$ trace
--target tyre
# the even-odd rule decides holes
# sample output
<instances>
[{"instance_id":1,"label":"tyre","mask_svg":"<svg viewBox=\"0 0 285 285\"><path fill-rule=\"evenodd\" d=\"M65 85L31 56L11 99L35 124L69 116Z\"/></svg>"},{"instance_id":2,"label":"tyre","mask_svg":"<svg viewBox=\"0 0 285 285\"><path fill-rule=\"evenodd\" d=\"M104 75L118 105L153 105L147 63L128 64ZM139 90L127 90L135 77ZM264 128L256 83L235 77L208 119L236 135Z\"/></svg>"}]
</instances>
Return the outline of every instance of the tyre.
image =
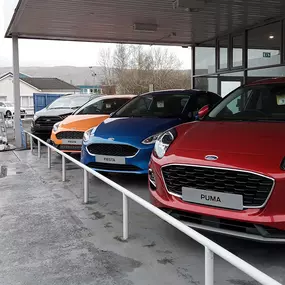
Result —
<instances>
[{"instance_id":1,"label":"tyre","mask_svg":"<svg viewBox=\"0 0 285 285\"><path fill-rule=\"evenodd\" d=\"M12 115L11 111L7 110L9 111L6 111L6 118L11 118L12 116Z\"/></svg>"}]
</instances>

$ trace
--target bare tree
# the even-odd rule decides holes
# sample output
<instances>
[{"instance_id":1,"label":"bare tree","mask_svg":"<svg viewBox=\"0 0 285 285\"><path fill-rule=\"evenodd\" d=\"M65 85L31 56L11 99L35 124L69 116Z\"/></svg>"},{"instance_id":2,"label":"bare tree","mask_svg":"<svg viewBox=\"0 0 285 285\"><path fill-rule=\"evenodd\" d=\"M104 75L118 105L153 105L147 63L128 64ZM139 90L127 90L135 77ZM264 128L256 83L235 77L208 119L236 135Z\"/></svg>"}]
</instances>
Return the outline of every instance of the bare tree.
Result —
<instances>
[{"instance_id":1,"label":"bare tree","mask_svg":"<svg viewBox=\"0 0 285 285\"><path fill-rule=\"evenodd\" d=\"M106 49L101 49L100 51L100 55L99 64L102 68L103 76L103 84L111 86L116 84L116 80L113 67L113 55L110 48Z\"/></svg>"},{"instance_id":2,"label":"bare tree","mask_svg":"<svg viewBox=\"0 0 285 285\"><path fill-rule=\"evenodd\" d=\"M105 80L104 81L105 84L116 84L119 92L127 94L128 93L137 94L147 92L150 84L154 85L155 90L171 89L176 88L190 88L190 77L188 72L180 70L182 64L175 55L171 53L166 49L158 47L153 47L149 49L146 49L139 45L117 45L115 50L112 54L110 50L102 50L100 57L100 65L102 66Z\"/></svg>"}]
</instances>

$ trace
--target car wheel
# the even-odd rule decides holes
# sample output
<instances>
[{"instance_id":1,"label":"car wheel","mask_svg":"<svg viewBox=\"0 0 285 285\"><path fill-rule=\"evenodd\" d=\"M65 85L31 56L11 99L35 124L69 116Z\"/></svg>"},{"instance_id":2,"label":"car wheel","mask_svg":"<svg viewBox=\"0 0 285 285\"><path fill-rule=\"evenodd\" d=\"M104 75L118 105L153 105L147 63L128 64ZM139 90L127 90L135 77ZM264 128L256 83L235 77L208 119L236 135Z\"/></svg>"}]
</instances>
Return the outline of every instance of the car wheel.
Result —
<instances>
[{"instance_id":1,"label":"car wheel","mask_svg":"<svg viewBox=\"0 0 285 285\"><path fill-rule=\"evenodd\" d=\"M11 118L12 116L11 110L10 112L9 109L6 113L6 118Z\"/></svg>"}]
</instances>

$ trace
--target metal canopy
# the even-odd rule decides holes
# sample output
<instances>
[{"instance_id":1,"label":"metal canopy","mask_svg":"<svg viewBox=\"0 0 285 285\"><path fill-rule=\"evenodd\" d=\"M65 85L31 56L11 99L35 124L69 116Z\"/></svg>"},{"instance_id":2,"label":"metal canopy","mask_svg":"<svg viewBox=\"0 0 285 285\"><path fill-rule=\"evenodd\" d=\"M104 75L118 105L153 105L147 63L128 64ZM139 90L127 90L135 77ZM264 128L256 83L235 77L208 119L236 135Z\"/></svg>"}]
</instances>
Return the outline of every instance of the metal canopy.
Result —
<instances>
[{"instance_id":1,"label":"metal canopy","mask_svg":"<svg viewBox=\"0 0 285 285\"><path fill-rule=\"evenodd\" d=\"M6 33L6 37L18 36L19 38L84 41L103 42L134 43L180 45L189 45L202 42L224 33L230 32L262 22L268 19L282 17L285 13L285 0L197 0L205 2L205 6L200 11L190 12L183 9L173 9L173 0L54 0L20 0L10 24ZM133 27L134 23L153 24L157 25L157 30L153 32L134 31Z\"/></svg>"}]
</instances>

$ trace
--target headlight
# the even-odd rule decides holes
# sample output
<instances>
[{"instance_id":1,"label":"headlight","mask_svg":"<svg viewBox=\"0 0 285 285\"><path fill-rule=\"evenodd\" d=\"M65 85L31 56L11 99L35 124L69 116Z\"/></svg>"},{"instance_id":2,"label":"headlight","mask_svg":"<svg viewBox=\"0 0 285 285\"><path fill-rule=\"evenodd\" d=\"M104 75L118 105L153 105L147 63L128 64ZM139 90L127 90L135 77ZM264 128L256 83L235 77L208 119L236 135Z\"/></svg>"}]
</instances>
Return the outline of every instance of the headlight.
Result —
<instances>
[{"instance_id":1,"label":"headlight","mask_svg":"<svg viewBox=\"0 0 285 285\"><path fill-rule=\"evenodd\" d=\"M91 136L93 129L95 131L96 128L90 128L92 129L88 129L88 130L84 132L83 141L85 141L85 142L89 140Z\"/></svg>"},{"instance_id":2,"label":"headlight","mask_svg":"<svg viewBox=\"0 0 285 285\"><path fill-rule=\"evenodd\" d=\"M153 135L149 137L142 141L142 143L147 145L150 144L154 144L158 138L161 134L162 133L158 133L158 134Z\"/></svg>"},{"instance_id":3,"label":"headlight","mask_svg":"<svg viewBox=\"0 0 285 285\"><path fill-rule=\"evenodd\" d=\"M166 131L166 132L159 136L160 137L156 140L154 150L154 154L159 158L163 158L167 150L171 144L175 139L177 135L177 133L175 129L173 129Z\"/></svg>"},{"instance_id":4,"label":"headlight","mask_svg":"<svg viewBox=\"0 0 285 285\"><path fill-rule=\"evenodd\" d=\"M60 122L59 122L55 124L54 124L53 128L53 132L57 132L58 128L60 124Z\"/></svg>"},{"instance_id":5,"label":"headlight","mask_svg":"<svg viewBox=\"0 0 285 285\"><path fill-rule=\"evenodd\" d=\"M36 114L35 114L33 118L34 121L36 121L38 117Z\"/></svg>"}]
</instances>

